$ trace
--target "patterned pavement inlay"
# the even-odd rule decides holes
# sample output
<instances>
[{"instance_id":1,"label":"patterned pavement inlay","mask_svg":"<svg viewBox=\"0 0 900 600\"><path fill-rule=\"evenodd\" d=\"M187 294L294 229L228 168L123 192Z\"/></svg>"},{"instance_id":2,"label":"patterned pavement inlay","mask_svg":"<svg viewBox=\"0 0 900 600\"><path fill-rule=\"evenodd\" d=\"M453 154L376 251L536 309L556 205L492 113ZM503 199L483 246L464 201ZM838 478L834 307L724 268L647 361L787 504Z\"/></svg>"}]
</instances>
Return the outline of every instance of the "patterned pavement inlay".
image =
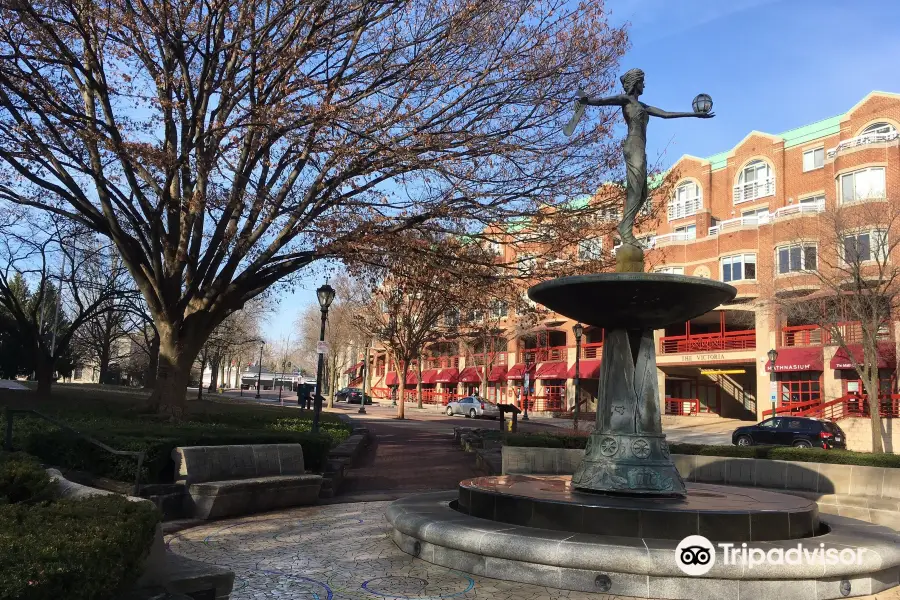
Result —
<instances>
[{"instance_id":1,"label":"patterned pavement inlay","mask_svg":"<svg viewBox=\"0 0 900 600\"><path fill-rule=\"evenodd\" d=\"M495 600L615 600L618 596L570 591L479 577L428 563L402 552L390 539L391 528L384 515L389 502L369 502L303 508L212 523L167 536L167 544L173 552L195 559L228 567L236 573L232 600L261 600L271 598L298 600L440 600L481 598ZM877 596L877 600L900 600L900 587Z\"/></svg>"}]
</instances>

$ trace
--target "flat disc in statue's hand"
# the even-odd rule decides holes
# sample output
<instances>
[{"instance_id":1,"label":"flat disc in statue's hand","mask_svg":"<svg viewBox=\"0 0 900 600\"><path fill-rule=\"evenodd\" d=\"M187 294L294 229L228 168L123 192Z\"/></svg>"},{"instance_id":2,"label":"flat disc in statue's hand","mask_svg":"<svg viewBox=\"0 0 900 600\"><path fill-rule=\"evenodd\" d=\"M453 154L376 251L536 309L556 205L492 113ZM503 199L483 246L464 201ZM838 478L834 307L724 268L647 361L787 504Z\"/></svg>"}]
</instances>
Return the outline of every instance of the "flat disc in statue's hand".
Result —
<instances>
[{"instance_id":1,"label":"flat disc in statue's hand","mask_svg":"<svg viewBox=\"0 0 900 600\"><path fill-rule=\"evenodd\" d=\"M531 287L527 292L530 299L560 314L588 325L607 328L660 329L701 315L734 298L737 292L734 287L725 283L704 278L658 273L609 273L557 278Z\"/></svg>"}]
</instances>

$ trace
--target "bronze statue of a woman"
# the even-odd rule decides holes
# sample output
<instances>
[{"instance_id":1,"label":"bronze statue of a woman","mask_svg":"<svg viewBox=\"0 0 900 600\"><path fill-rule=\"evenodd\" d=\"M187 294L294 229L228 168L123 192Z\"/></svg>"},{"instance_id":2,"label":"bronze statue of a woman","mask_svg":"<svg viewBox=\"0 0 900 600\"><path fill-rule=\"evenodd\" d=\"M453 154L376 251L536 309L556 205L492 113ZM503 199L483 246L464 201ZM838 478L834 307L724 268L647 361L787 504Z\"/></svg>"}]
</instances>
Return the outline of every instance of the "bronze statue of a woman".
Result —
<instances>
[{"instance_id":1,"label":"bronze statue of a woman","mask_svg":"<svg viewBox=\"0 0 900 600\"><path fill-rule=\"evenodd\" d=\"M583 113L583 106L620 106L628 129L628 133L623 145L627 173L626 188L626 202L624 214L619 226L619 232L623 243L639 248L633 232L633 223L638 212L647 200L648 194L647 174L646 133L649 117L654 116L667 119L687 117L710 118L715 114L709 111L712 103L708 96L700 95L695 100L695 112L669 112L643 103L638 99L644 90L644 71L635 68L630 70L620 77L625 94L607 97L591 97L580 94L577 101L580 105L574 117L563 131L569 136Z\"/></svg>"}]
</instances>

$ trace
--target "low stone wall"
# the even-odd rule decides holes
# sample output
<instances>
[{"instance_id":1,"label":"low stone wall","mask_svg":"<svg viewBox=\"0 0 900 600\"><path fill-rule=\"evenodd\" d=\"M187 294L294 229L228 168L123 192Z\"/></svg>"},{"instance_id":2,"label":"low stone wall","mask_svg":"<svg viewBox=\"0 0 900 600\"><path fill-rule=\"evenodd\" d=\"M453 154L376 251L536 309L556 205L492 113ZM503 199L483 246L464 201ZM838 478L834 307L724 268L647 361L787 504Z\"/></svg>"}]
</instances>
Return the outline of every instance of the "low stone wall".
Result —
<instances>
[{"instance_id":1,"label":"low stone wall","mask_svg":"<svg viewBox=\"0 0 900 600\"><path fill-rule=\"evenodd\" d=\"M681 455L672 454L675 466L685 481L692 482L764 488L806 497L817 501L821 512L854 518L900 530L900 469L831 464L707 456ZM513 447L504 446L502 450L502 474L541 474L572 475L583 455L583 450Z\"/></svg>"},{"instance_id":2,"label":"low stone wall","mask_svg":"<svg viewBox=\"0 0 900 600\"><path fill-rule=\"evenodd\" d=\"M871 420L864 418L848 418L841 420L837 423L847 435L848 450L864 452L872 452ZM894 453L900 452L900 422L896 419L881 419L883 445L885 452Z\"/></svg>"}]
</instances>

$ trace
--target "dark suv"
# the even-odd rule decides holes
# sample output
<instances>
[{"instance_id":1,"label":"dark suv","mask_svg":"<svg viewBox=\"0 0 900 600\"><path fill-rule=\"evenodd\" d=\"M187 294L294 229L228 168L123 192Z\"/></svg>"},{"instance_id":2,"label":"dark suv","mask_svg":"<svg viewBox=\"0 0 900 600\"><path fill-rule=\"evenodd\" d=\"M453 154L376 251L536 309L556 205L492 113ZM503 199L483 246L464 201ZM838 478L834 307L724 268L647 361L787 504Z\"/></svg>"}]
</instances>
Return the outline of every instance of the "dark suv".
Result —
<instances>
[{"instance_id":1,"label":"dark suv","mask_svg":"<svg viewBox=\"0 0 900 600\"><path fill-rule=\"evenodd\" d=\"M846 449L846 435L836 424L830 421L804 417L775 417L763 421L755 425L740 427L733 432L732 443L739 446L764 445L771 445L792 446L802 448L810 448L814 447L828 449L837 448Z\"/></svg>"}]
</instances>

